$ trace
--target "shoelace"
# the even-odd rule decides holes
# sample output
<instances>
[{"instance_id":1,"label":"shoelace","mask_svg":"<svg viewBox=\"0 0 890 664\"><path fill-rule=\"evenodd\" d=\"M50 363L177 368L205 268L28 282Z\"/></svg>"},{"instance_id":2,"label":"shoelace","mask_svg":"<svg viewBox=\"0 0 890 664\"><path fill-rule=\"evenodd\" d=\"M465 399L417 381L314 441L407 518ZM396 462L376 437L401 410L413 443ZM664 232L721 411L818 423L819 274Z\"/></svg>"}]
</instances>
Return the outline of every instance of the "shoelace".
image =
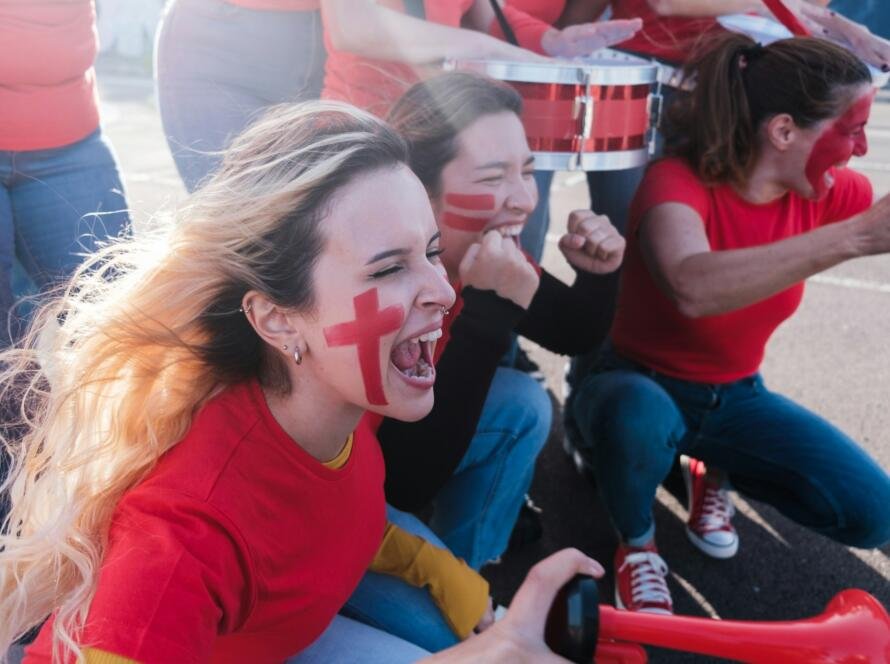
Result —
<instances>
[{"instance_id":1,"label":"shoelace","mask_svg":"<svg viewBox=\"0 0 890 664\"><path fill-rule=\"evenodd\" d=\"M726 527L735 511L730 497L727 491L710 483L706 483L700 511L697 521L698 526L705 531L718 530Z\"/></svg>"},{"instance_id":2,"label":"shoelace","mask_svg":"<svg viewBox=\"0 0 890 664\"><path fill-rule=\"evenodd\" d=\"M665 579L668 572L668 567L664 560L656 553L644 551L627 555L619 570L619 574L628 566L632 567L631 578L631 589L632 601L636 604L647 602L672 604L671 597Z\"/></svg>"}]
</instances>

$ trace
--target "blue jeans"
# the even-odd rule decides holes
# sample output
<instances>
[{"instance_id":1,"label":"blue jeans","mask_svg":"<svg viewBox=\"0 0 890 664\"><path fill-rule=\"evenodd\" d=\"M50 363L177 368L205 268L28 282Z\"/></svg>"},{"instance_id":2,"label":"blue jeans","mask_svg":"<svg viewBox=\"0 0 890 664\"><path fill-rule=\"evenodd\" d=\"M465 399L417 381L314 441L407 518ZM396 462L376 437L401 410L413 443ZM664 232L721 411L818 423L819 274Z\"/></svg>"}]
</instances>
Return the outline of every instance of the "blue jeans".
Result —
<instances>
[{"instance_id":1,"label":"blue jeans","mask_svg":"<svg viewBox=\"0 0 890 664\"><path fill-rule=\"evenodd\" d=\"M26 315L23 309L12 310L15 300L26 293L16 290L12 276L15 262L39 290L45 290L66 280L82 261L84 254L94 251L101 241L120 235L129 223L126 200L114 153L109 142L98 129L84 139L64 147L29 151L0 151L0 349L23 332Z\"/></svg>"},{"instance_id":2,"label":"blue jeans","mask_svg":"<svg viewBox=\"0 0 890 664\"><path fill-rule=\"evenodd\" d=\"M368 571L341 612L344 616L354 619L417 645L433 653L456 644L459 640L449 626L426 588L417 588L393 576ZM412 515L387 506L388 521L413 534L421 537L437 547L445 548L445 544L422 522Z\"/></svg>"},{"instance_id":3,"label":"blue jeans","mask_svg":"<svg viewBox=\"0 0 890 664\"><path fill-rule=\"evenodd\" d=\"M187 189L192 192L221 162L221 154L231 140L271 105L319 98L321 90L326 56L322 39L320 13L316 11L267 11L246 9L221 0L177 0L168 7L158 34L156 46L156 77L158 100L164 131L178 171Z\"/></svg>"},{"instance_id":4,"label":"blue jeans","mask_svg":"<svg viewBox=\"0 0 890 664\"><path fill-rule=\"evenodd\" d=\"M430 526L451 550L475 569L501 556L506 549L520 509L533 477L536 460L549 435L552 415L552 405L542 386L529 376L516 370L502 367L498 369L493 380L473 439L454 475L436 496Z\"/></svg>"},{"instance_id":5,"label":"blue jeans","mask_svg":"<svg viewBox=\"0 0 890 664\"><path fill-rule=\"evenodd\" d=\"M537 263L541 263L550 221L549 207L550 189L554 175L553 171L539 171L534 172L538 193L538 204L527 220L520 237L520 243L522 247Z\"/></svg>"},{"instance_id":6,"label":"blue jeans","mask_svg":"<svg viewBox=\"0 0 890 664\"><path fill-rule=\"evenodd\" d=\"M411 664L429 655L426 651L397 637L338 614L316 641L299 654L288 659L286 664Z\"/></svg>"},{"instance_id":7,"label":"blue jeans","mask_svg":"<svg viewBox=\"0 0 890 664\"><path fill-rule=\"evenodd\" d=\"M825 420L787 398L768 390L759 374L727 384L698 383L664 376L607 351L597 371L581 384L573 404L575 417L594 461L594 468L604 502L620 537L631 545L645 543L653 534L652 506L656 489L669 472L677 453L688 454L728 473L733 487L743 494L772 505L790 519L846 545L864 548L878 547L890 541L890 476L848 437Z\"/></svg>"},{"instance_id":8,"label":"blue jeans","mask_svg":"<svg viewBox=\"0 0 890 664\"><path fill-rule=\"evenodd\" d=\"M436 497L429 528L415 517L390 507L386 509L389 521L441 547L449 549L475 569L504 553L524 498L532 481L536 459L549 434L552 410L549 397L535 380L516 370L499 367L492 383L472 442L454 475ZM418 589L392 576L368 572L342 611L344 615L400 637L433 653L459 642L426 589Z\"/></svg>"},{"instance_id":9,"label":"blue jeans","mask_svg":"<svg viewBox=\"0 0 890 664\"><path fill-rule=\"evenodd\" d=\"M886 0L833 0L830 4L830 8L857 22L864 24L874 33L886 39L890 39L890 14L887 10Z\"/></svg>"}]
</instances>

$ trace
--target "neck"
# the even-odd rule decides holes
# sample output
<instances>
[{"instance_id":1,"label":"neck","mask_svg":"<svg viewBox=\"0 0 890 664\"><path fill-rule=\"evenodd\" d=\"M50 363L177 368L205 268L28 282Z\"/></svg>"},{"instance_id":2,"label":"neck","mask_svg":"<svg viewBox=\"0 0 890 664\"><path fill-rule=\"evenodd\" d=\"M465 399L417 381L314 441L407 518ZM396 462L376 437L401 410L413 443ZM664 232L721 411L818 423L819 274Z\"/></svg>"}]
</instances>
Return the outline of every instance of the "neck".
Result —
<instances>
[{"instance_id":1,"label":"neck","mask_svg":"<svg viewBox=\"0 0 890 664\"><path fill-rule=\"evenodd\" d=\"M293 388L289 394L282 394L263 390L271 413L287 434L302 448L320 462L326 462L336 457L342 449L350 433L354 431L364 411L359 407L328 394L329 390L326 386L309 387L306 380L296 380L291 376Z\"/></svg>"},{"instance_id":2,"label":"neck","mask_svg":"<svg viewBox=\"0 0 890 664\"><path fill-rule=\"evenodd\" d=\"M777 168L767 159L761 158L757 162L745 182L734 186L737 193L748 202L755 204L766 204L774 201L787 194L790 188L781 178Z\"/></svg>"}]
</instances>

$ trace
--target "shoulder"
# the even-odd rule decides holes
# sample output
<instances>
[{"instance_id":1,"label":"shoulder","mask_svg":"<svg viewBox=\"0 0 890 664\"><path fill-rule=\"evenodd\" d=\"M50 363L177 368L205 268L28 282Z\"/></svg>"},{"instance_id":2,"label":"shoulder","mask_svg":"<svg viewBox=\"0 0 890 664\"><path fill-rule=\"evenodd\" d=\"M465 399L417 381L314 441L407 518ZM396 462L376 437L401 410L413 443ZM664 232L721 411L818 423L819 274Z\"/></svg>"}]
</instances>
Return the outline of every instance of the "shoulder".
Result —
<instances>
[{"instance_id":1,"label":"shoulder","mask_svg":"<svg viewBox=\"0 0 890 664\"><path fill-rule=\"evenodd\" d=\"M687 162L678 158L665 158L652 163L648 168L638 190L634 202L636 217L642 217L653 208L664 203L679 203L689 206L705 220L710 204L709 187L701 181Z\"/></svg>"}]
</instances>

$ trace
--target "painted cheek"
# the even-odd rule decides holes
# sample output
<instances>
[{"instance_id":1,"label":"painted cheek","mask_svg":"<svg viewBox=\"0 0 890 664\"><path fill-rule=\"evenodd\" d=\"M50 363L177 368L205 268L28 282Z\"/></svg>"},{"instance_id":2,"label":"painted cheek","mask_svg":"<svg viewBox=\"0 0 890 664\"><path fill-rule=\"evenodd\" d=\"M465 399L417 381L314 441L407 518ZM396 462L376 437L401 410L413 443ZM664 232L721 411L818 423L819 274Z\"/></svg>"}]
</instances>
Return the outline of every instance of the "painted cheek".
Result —
<instances>
[{"instance_id":1,"label":"painted cheek","mask_svg":"<svg viewBox=\"0 0 890 664\"><path fill-rule=\"evenodd\" d=\"M387 405L382 382L382 373L379 356L381 338L400 329L405 322L405 313L402 305L394 305L379 310L378 293L377 288L372 288L353 298L356 319L322 329L325 339L329 347L356 345L365 392L368 402L373 405Z\"/></svg>"},{"instance_id":2,"label":"painted cheek","mask_svg":"<svg viewBox=\"0 0 890 664\"><path fill-rule=\"evenodd\" d=\"M832 124L820 137L814 145L806 166L806 177L813 188L817 198L823 197L827 192L828 187L825 182L824 175L831 168L837 164L848 160L853 153L853 147L850 138L839 133L836 127Z\"/></svg>"},{"instance_id":3,"label":"painted cheek","mask_svg":"<svg viewBox=\"0 0 890 664\"><path fill-rule=\"evenodd\" d=\"M488 223L495 208L495 197L491 194L472 194L446 193L445 198L446 208L441 217L442 224L460 231L480 233Z\"/></svg>"}]
</instances>

